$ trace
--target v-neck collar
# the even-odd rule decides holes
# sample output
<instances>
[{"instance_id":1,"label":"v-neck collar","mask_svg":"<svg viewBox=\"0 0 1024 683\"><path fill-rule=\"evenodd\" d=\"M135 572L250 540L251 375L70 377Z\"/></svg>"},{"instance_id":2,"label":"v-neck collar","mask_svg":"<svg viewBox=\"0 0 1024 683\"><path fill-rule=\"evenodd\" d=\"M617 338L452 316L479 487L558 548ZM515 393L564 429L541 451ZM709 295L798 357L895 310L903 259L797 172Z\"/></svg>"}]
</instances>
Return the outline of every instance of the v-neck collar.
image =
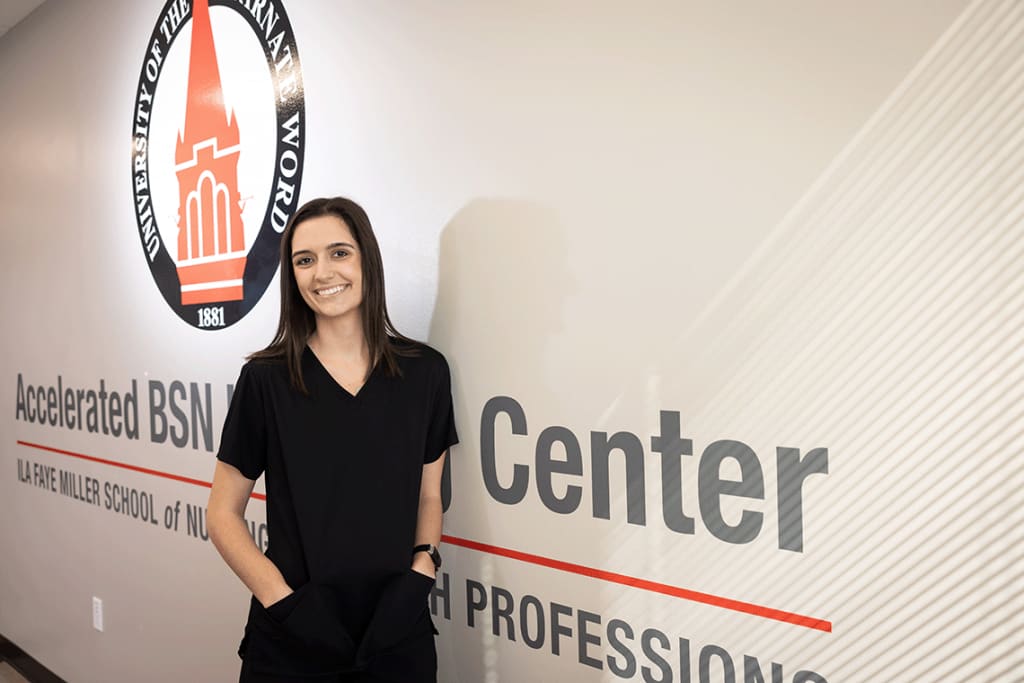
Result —
<instances>
[{"instance_id":1,"label":"v-neck collar","mask_svg":"<svg viewBox=\"0 0 1024 683\"><path fill-rule=\"evenodd\" d=\"M335 378L321 361L313 349L307 343L305 350L309 355L313 363L323 374L328 382L336 388L338 392L352 400L356 400L363 396L367 387L376 373L376 367L372 368L361 386L354 394L345 387L339 382Z\"/></svg>"}]
</instances>

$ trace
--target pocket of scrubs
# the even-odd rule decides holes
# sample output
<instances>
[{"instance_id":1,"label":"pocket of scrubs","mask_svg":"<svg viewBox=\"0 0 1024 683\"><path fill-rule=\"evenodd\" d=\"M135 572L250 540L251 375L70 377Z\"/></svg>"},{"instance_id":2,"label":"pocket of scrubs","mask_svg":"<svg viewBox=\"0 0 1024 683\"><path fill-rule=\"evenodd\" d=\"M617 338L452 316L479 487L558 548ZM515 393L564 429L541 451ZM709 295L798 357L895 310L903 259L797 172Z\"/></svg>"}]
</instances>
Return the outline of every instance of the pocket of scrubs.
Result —
<instances>
[{"instance_id":1,"label":"pocket of scrubs","mask_svg":"<svg viewBox=\"0 0 1024 683\"><path fill-rule=\"evenodd\" d=\"M354 654L354 643L336 615L332 612L324 598L322 588L315 584L308 584L300 589L301 595L291 606L281 623L289 633L307 647L316 651L323 652L340 661L350 660Z\"/></svg>"},{"instance_id":2,"label":"pocket of scrubs","mask_svg":"<svg viewBox=\"0 0 1024 683\"><path fill-rule=\"evenodd\" d=\"M268 615L277 622L281 623L289 616L301 597L300 591L296 590L265 608Z\"/></svg>"},{"instance_id":3,"label":"pocket of scrubs","mask_svg":"<svg viewBox=\"0 0 1024 683\"><path fill-rule=\"evenodd\" d=\"M428 633L432 635L433 627L427 610L427 599L435 583L435 579L415 571L410 568L390 582L382 592L359 650L359 660L365 660L412 637Z\"/></svg>"},{"instance_id":4,"label":"pocket of scrubs","mask_svg":"<svg viewBox=\"0 0 1024 683\"><path fill-rule=\"evenodd\" d=\"M288 596L264 609L254 600L253 610L258 618L255 628L248 633L246 659L250 659L254 672L308 674L342 671L350 669L356 648L350 636L330 609L320 587L314 584L306 584Z\"/></svg>"}]
</instances>

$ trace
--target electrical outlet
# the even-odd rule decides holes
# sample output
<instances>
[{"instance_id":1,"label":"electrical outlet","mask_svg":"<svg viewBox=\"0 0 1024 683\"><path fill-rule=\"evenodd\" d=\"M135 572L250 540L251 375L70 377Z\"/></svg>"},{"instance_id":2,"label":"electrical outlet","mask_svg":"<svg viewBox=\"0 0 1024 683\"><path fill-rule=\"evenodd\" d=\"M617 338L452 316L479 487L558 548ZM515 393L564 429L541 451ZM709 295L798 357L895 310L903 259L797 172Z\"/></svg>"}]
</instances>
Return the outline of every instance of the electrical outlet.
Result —
<instances>
[{"instance_id":1,"label":"electrical outlet","mask_svg":"<svg viewBox=\"0 0 1024 683\"><path fill-rule=\"evenodd\" d=\"M101 599L94 596L92 599L92 620L94 629L101 632L103 631L103 604Z\"/></svg>"}]
</instances>

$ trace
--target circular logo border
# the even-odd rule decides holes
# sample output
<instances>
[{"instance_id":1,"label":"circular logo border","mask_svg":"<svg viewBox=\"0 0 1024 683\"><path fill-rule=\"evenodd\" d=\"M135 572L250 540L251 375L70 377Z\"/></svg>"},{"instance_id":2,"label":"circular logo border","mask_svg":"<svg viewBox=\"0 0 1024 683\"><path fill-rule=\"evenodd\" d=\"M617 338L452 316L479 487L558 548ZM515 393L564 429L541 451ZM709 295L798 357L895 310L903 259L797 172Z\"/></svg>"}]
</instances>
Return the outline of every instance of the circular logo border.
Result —
<instances>
[{"instance_id":1,"label":"circular logo border","mask_svg":"<svg viewBox=\"0 0 1024 683\"><path fill-rule=\"evenodd\" d=\"M149 121L164 59L181 30L192 18L192 3L187 0L167 0L148 42L137 86L132 125L132 184L136 219L141 244L153 278L166 302L181 319L198 329L209 330L223 329L241 320L261 299L278 268L280 237L288 219L297 207L304 162L305 136L305 102L299 54L290 22L280 0L257 4L251 9L238 1L210 0L209 6L229 7L244 17L263 48L274 87L277 131L274 176L259 232L248 252L243 278L243 300L183 305L176 265L161 239L151 202L148 152L149 142Z\"/></svg>"}]
</instances>

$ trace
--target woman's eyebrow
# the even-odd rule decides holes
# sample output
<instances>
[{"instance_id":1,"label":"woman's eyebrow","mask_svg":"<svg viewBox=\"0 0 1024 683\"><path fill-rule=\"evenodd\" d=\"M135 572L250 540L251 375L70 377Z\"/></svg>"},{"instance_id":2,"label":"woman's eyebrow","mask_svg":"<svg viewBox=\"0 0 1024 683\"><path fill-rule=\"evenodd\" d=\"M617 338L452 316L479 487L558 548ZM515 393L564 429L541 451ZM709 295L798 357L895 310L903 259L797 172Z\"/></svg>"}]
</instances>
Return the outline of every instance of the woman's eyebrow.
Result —
<instances>
[{"instance_id":1,"label":"woman's eyebrow","mask_svg":"<svg viewBox=\"0 0 1024 683\"><path fill-rule=\"evenodd\" d=\"M346 247L354 250L356 248L352 244L345 242L335 242L327 245L324 249L329 250L339 247ZM315 252L310 249L301 249L291 253L292 258L300 254L312 254Z\"/></svg>"}]
</instances>

